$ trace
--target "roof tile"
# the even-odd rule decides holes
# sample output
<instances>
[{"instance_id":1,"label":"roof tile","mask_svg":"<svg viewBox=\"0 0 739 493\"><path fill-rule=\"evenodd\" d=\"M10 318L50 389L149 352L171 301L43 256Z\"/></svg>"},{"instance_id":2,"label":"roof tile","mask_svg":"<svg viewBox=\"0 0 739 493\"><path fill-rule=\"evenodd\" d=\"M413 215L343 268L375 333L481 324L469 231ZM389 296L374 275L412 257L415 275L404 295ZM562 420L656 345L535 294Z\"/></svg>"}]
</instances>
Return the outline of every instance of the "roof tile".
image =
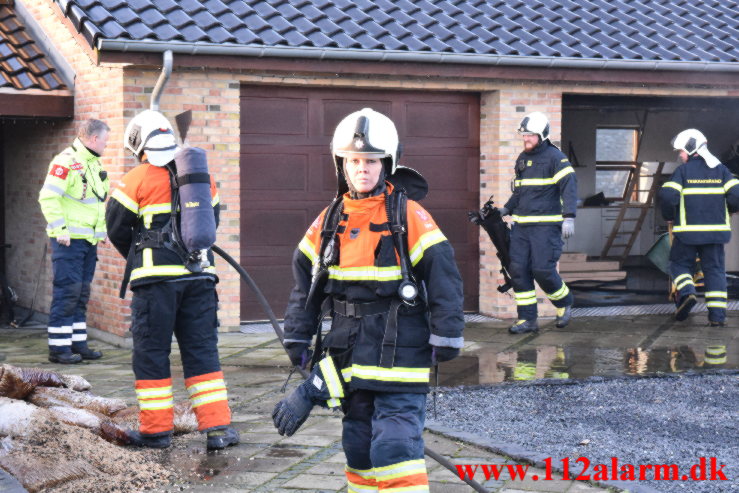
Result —
<instances>
[{"instance_id":1,"label":"roof tile","mask_svg":"<svg viewBox=\"0 0 739 493\"><path fill-rule=\"evenodd\" d=\"M180 40L186 42L235 43L271 46L313 47L341 47L351 49L417 51L503 55L731 62L739 62L739 12L732 3L712 0L563 0L556 2L539 0L156 0L53 0L93 44L99 36L109 39L129 38L133 39Z\"/></svg>"}]
</instances>

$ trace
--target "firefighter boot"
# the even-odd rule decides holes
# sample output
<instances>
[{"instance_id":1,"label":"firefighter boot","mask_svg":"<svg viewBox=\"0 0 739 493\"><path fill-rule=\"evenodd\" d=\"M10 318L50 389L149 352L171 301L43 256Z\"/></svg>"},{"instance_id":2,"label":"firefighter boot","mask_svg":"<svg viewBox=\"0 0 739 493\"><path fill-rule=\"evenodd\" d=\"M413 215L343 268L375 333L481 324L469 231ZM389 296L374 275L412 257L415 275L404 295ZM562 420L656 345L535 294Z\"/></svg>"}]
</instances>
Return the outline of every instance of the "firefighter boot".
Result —
<instances>
[{"instance_id":1,"label":"firefighter boot","mask_svg":"<svg viewBox=\"0 0 739 493\"><path fill-rule=\"evenodd\" d=\"M563 328L567 326L571 319L572 305L569 305L564 307L556 309L556 328Z\"/></svg>"},{"instance_id":2,"label":"firefighter boot","mask_svg":"<svg viewBox=\"0 0 739 493\"><path fill-rule=\"evenodd\" d=\"M172 432L166 432L151 434L144 434L135 430L128 430L126 434L129 440L128 444L132 446L154 448L168 448L171 444L171 440Z\"/></svg>"},{"instance_id":3,"label":"firefighter boot","mask_svg":"<svg viewBox=\"0 0 739 493\"><path fill-rule=\"evenodd\" d=\"M679 304L676 311L675 316L676 321L683 321L687 319L691 310L697 302L696 296L693 294L689 294L682 299Z\"/></svg>"},{"instance_id":4,"label":"firefighter boot","mask_svg":"<svg viewBox=\"0 0 739 493\"><path fill-rule=\"evenodd\" d=\"M218 450L223 449L229 446L237 445L240 440L239 432L234 428L230 426L218 426L206 430L207 444L207 450Z\"/></svg>"},{"instance_id":5,"label":"firefighter boot","mask_svg":"<svg viewBox=\"0 0 739 493\"><path fill-rule=\"evenodd\" d=\"M53 363L66 364L75 364L81 362L82 358L79 354L75 354L70 351L66 351L64 352L49 352L49 361Z\"/></svg>"},{"instance_id":6,"label":"firefighter boot","mask_svg":"<svg viewBox=\"0 0 739 493\"><path fill-rule=\"evenodd\" d=\"M91 349L86 343L78 346L72 343L72 353L80 355L82 359L87 360L96 360L102 358L102 352Z\"/></svg>"},{"instance_id":7,"label":"firefighter boot","mask_svg":"<svg viewBox=\"0 0 739 493\"><path fill-rule=\"evenodd\" d=\"M539 329L536 319L530 320L525 320L521 319L516 321L516 323L509 328L509 333L514 334L522 334L532 332L537 332Z\"/></svg>"}]
</instances>

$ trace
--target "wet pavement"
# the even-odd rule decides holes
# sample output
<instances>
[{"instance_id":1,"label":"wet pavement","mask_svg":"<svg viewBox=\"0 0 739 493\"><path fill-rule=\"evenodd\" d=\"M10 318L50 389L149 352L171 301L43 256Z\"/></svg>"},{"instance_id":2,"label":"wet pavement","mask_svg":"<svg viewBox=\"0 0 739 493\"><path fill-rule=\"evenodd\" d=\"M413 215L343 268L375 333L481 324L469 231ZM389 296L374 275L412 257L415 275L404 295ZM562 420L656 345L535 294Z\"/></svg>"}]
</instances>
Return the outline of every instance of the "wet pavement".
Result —
<instances>
[{"instance_id":1,"label":"wet pavement","mask_svg":"<svg viewBox=\"0 0 739 493\"><path fill-rule=\"evenodd\" d=\"M566 329L555 329L553 320L540 319L541 333L515 336L505 331L510 322L468 323L465 348L462 357L439 368L439 385L487 385L516 380L545 379L585 379L717 370L730 371L739 367L739 315L732 313L725 328L706 328L706 313L697 313L680 325L664 315L652 316L597 318L591 317L576 319ZM281 437L275 432L270 416L273 406L283 395L280 390L288 373L287 358L274 335L267 333L221 334L219 346L235 425L241 432L242 444L221 453L206 453L202 436L193 434L177 437L172 448L162 453L162 461L176 465L181 472L181 480L166 491L254 492L346 491L340 438L341 426L339 413L317 409L294 437ZM93 345L106 353L101 360L72 366L54 365L46 361L46 334L44 330L24 329L0 329L0 362L27 367L34 366L82 375L92 383L95 395L121 398L134 405L133 378L130 366L130 350L116 348L95 340ZM530 466L527 480L513 479L506 470L498 479L475 477L492 492L593 492L606 490L590 483L564 480L555 472L552 481L532 481L533 474L545 478L544 468ZM457 438L426 432L426 445L458 465L471 464L526 465L525 457L511 458ZM453 492L472 491L453 474L427 457L431 492ZM176 401L186 399L177 349L173 344L173 371ZM707 358L707 348L725 346L725 357L711 349ZM287 391L298 383L294 376Z\"/></svg>"}]
</instances>

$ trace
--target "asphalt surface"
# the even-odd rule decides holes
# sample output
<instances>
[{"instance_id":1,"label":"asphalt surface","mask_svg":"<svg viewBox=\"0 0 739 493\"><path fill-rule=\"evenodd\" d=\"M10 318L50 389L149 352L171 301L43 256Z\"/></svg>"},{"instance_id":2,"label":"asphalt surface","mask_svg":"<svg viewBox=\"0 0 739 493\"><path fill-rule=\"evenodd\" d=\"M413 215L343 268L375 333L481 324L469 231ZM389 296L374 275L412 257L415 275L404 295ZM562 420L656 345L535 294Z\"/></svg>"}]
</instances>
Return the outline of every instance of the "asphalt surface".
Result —
<instances>
[{"instance_id":1,"label":"asphalt surface","mask_svg":"<svg viewBox=\"0 0 739 493\"><path fill-rule=\"evenodd\" d=\"M606 465L607 484L638 491L683 492L739 492L739 374L729 374L675 375L650 378L591 379L583 381L516 383L486 387L441 389L437 397L437 415L431 420L431 427L461 431L462 438L474 437L476 442L518 458L526 458L539 465L550 456L554 468L562 469L563 459L569 458L569 470L573 480L580 472L593 476L599 472L598 464ZM678 480L649 480L628 484L612 480L612 459L618 459L619 480L623 464L642 465L676 464L679 468ZM728 480L689 481L691 467L705 456L707 476L711 479L711 457ZM579 456L591 461L584 472L584 461L576 462ZM647 478L654 477L654 471L646 470ZM635 473L638 480L638 465Z\"/></svg>"}]
</instances>

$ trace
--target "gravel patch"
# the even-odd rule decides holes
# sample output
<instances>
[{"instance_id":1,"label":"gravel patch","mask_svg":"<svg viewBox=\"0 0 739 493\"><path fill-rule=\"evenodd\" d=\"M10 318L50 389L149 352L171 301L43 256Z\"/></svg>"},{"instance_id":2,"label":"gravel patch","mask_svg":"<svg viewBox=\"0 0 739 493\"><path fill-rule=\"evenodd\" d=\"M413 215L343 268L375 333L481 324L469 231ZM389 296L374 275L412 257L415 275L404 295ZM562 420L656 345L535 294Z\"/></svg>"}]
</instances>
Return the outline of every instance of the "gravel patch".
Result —
<instances>
[{"instance_id":1,"label":"gravel patch","mask_svg":"<svg viewBox=\"0 0 739 493\"><path fill-rule=\"evenodd\" d=\"M569 458L572 480L584 466L574 461L580 456L590 460L590 467L586 474L596 474L596 464L611 466L613 457L618 458L619 470L623 464L644 465L676 464L679 469L678 479L669 481L645 480L628 485L610 480L605 482L625 488L637 486L663 492L739 492L739 375L684 375L654 378L631 378L603 380L507 384L483 388L440 389L437 399L437 414L434 418L433 400L429 398L429 429L450 428L458 432L458 437L473 437L474 441L520 459L525 458L540 465L544 458L551 457L553 465L561 469L562 459ZM714 457L728 481L694 481L681 479L705 456L707 475L711 474L710 458ZM647 471L649 478L655 473Z\"/></svg>"}]
</instances>

